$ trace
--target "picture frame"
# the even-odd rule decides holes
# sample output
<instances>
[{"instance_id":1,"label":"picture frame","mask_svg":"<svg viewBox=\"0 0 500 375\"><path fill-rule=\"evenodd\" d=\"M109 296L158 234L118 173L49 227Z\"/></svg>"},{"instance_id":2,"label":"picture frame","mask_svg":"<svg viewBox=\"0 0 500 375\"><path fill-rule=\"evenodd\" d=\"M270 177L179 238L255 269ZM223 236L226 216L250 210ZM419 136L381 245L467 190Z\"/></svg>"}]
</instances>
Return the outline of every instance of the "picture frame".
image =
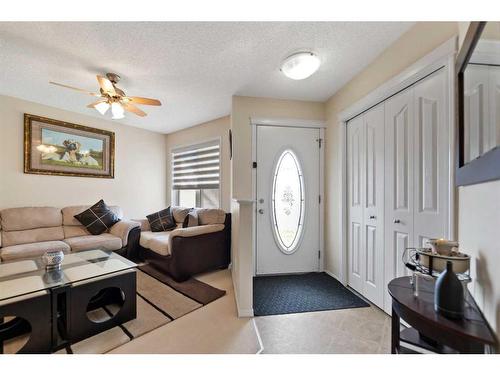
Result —
<instances>
[{"instance_id":1,"label":"picture frame","mask_svg":"<svg viewBox=\"0 0 500 375\"><path fill-rule=\"evenodd\" d=\"M30 114L24 114L24 173L62 176L104 178L114 178L115 146L115 136L114 132L66 122Z\"/></svg>"}]
</instances>

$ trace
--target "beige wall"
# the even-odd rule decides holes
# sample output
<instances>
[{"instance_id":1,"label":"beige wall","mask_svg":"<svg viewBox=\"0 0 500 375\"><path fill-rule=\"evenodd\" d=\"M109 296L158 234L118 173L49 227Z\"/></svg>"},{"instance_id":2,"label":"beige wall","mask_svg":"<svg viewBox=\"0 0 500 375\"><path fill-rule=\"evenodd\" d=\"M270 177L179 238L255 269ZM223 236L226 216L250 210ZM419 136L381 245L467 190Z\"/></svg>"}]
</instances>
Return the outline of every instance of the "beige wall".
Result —
<instances>
[{"instance_id":1,"label":"beige wall","mask_svg":"<svg viewBox=\"0 0 500 375\"><path fill-rule=\"evenodd\" d=\"M312 120L325 120L324 103L249 97L232 96L231 128L233 133L233 144L234 154L231 166L232 174L232 199L252 200L252 128L250 124L250 117L263 117L288 118ZM240 204L232 201L233 224L233 237L232 241L233 253L232 259L233 265L232 271L239 311L245 315L250 315L252 310L252 293L253 259L252 251L253 243L253 224L252 220L253 208L251 204Z\"/></svg>"},{"instance_id":2,"label":"beige wall","mask_svg":"<svg viewBox=\"0 0 500 375\"><path fill-rule=\"evenodd\" d=\"M326 197L325 216L325 268L333 274L340 278L341 247L340 240L342 219L341 214L341 206L342 202L341 189L342 180L341 171L341 154L338 117L339 113L364 97L379 86L402 71L409 66L458 33L457 22L420 22L404 34L394 43L377 57L371 64L349 82L326 102L326 114L328 126L326 133L326 149L325 163L326 167L325 184Z\"/></svg>"},{"instance_id":3,"label":"beige wall","mask_svg":"<svg viewBox=\"0 0 500 375\"><path fill-rule=\"evenodd\" d=\"M167 202L171 203L171 151L177 147L190 145L206 141L220 138L221 142L221 208L228 212L230 209L230 201L231 175L229 152L229 141L228 134L230 127L230 117L227 116L172 133L167 135L167 158L168 180Z\"/></svg>"},{"instance_id":4,"label":"beige wall","mask_svg":"<svg viewBox=\"0 0 500 375\"><path fill-rule=\"evenodd\" d=\"M21 206L39 206L43 205L61 207L78 204L92 204L102 198L109 204L122 206L126 217L139 218L164 207L166 203L166 166L165 135L123 125L113 121L95 118L6 96L0 96L0 209ZM23 174L23 113L28 113L102 129L114 131L116 146L115 179L108 179Z\"/></svg>"}]
</instances>

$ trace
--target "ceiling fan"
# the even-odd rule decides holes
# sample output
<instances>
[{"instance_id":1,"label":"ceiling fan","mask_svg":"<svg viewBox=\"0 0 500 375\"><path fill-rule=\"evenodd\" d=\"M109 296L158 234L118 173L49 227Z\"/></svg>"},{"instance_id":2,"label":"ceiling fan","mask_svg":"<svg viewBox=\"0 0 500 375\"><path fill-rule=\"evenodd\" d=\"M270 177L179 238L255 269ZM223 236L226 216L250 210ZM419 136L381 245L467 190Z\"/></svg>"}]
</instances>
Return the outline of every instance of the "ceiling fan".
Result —
<instances>
[{"instance_id":1,"label":"ceiling fan","mask_svg":"<svg viewBox=\"0 0 500 375\"><path fill-rule=\"evenodd\" d=\"M111 108L112 115L112 119L120 119L124 118L124 111L131 112L141 117L148 115L134 104L161 106L160 100L141 97L130 96L126 96L123 90L117 87L116 85L120 79L120 75L113 73L106 73L106 77L97 74L97 80L100 87L100 92L96 93L90 92L86 90L51 81L48 83L82 92L102 99L88 105L86 107L96 109L99 113L103 115Z\"/></svg>"}]
</instances>

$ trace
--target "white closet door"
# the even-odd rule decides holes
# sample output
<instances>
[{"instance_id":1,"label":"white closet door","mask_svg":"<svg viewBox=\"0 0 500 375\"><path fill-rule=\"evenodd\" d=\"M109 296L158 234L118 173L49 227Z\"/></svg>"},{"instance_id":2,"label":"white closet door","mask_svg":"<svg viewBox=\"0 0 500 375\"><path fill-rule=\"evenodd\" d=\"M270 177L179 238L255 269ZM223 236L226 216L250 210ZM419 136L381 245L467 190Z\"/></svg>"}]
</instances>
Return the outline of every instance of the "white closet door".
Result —
<instances>
[{"instance_id":1,"label":"white closet door","mask_svg":"<svg viewBox=\"0 0 500 375\"><path fill-rule=\"evenodd\" d=\"M413 205L414 171L413 153L414 137L414 104L413 89L409 88L385 101L385 222L384 226L385 232L385 290L389 281L396 277L407 275L408 273L401 260L404 250L411 245L413 236ZM391 302L389 295L386 291L384 301L384 309L390 314Z\"/></svg>"},{"instance_id":2,"label":"white closet door","mask_svg":"<svg viewBox=\"0 0 500 375\"><path fill-rule=\"evenodd\" d=\"M364 142L363 119L362 115L350 121L347 126L348 177L348 237L348 284L363 295L363 261L364 257L363 240L363 197L365 193L364 174Z\"/></svg>"},{"instance_id":3,"label":"white closet door","mask_svg":"<svg viewBox=\"0 0 500 375\"><path fill-rule=\"evenodd\" d=\"M414 87L414 100L415 116L413 136L415 143L413 154L415 166L414 171L414 233L413 246L420 247L428 246L428 239L446 237L448 230L447 218L448 214L449 175L448 134L448 114L445 107L446 83L445 70L441 69L418 83Z\"/></svg>"},{"instance_id":4,"label":"white closet door","mask_svg":"<svg viewBox=\"0 0 500 375\"><path fill-rule=\"evenodd\" d=\"M383 308L384 283L384 178L384 104L382 103L369 111L363 116L364 144L364 181L365 193L362 199L364 209L363 216L362 243L365 254L363 260L363 294L372 302Z\"/></svg>"}]
</instances>

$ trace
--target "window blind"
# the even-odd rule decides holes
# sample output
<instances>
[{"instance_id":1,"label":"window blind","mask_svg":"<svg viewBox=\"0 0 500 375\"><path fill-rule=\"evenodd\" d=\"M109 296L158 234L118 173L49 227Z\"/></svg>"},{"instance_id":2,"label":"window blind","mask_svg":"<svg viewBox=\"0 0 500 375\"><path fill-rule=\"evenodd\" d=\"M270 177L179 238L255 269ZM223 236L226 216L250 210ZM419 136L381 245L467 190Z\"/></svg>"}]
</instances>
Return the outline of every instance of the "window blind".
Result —
<instances>
[{"instance_id":1,"label":"window blind","mask_svg":"<svg viewBox=\"0 0 500 375\"><path fill-rule=\"evenodd\" d=\"M220 181L220 141L214 141L192 146L175 149L172 153L172 166L173 190L202 189L219 189Z\"/></svg>"}]
</instances>

